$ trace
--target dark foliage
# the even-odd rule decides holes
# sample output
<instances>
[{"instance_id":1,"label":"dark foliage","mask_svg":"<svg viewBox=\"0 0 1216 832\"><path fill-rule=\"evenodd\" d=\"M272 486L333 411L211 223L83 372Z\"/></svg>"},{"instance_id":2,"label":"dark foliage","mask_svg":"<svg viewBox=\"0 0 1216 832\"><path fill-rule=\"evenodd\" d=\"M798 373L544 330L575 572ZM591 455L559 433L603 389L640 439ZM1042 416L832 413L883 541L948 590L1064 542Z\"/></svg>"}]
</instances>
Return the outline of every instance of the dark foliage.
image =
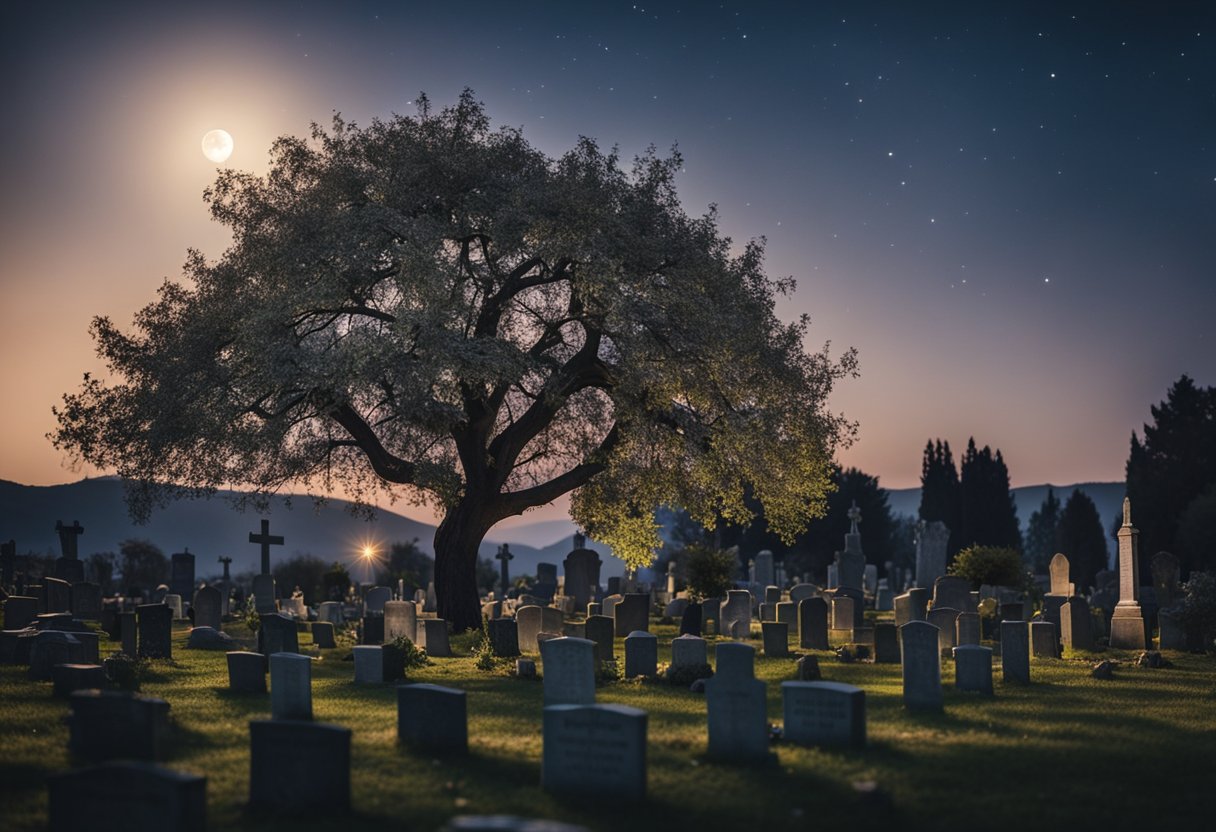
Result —
<instances>
[{"instance_id":1,"label":"dark foliage","mask_svg":"<svg viewBox=\"0 0 1216 832\"><path fill-rule=\"evenodd\" d=\"M1076 488L1068 500L1060 516L1058 530L1059 549L1069 558L1071 575L1079 591L1092 586L1097 572L1108 567L1108 551L1099 514L1094 503L1085 493Z\"/></svg>"},{"instance_id":2,"label":"dark foliage","mask_svg":"<svg viewBox=\"0 0 1216 832\"><path fill-rule=\"evenodd\" d=\"M1061 550L1059 539L1059 525L1061 505L1053 490L1049 487L1045 498L1039 509L1031 514L1029 521L1025 541L1024 557L1035 574L1046 574L1052 557Z\"/></svg>"}]
</instances>

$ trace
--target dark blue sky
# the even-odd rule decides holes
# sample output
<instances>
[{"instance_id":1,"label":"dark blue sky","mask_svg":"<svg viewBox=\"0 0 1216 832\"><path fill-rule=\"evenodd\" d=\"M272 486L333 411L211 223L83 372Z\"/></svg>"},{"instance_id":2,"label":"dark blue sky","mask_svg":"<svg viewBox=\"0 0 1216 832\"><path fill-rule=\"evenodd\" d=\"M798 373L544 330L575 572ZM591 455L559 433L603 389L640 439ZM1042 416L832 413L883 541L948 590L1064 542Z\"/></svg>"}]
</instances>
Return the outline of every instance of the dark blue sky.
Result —
<instances>
[{"instance_id":1,"label":"dark blue sky","mask_svg":"<svg viewBox=\"0 0 1216 832\"><path fill-rule=\"evenodd\" d=\"M916 484L924 441L938 435L962 447L969 435L1003 449L1015 483L1121 478L1129 436L1181 372L1216 385L1216 13L1211 3L361 3L41 4L2 12L10 129L1 133L0 332L5 353L48 335L45 308L61 308L38 369L5 357L2 383L23 392L28 411L7 414L3 477L35 483L72 479L40 436L50 427L50 407L93 363L85 328L93 313L127 321L165 275L176 276L189 244L218 255L225 239L207 220L199 195L215 171L197 150L202 131L223 126L237 139L231 166L262 171L270 140L339 111L357 121L411 108L420 89L442 106L471 86L498 123L522 126L532 142L556 156L583 133L631 154L678 144L687 164L680 191L690 213L718 204L723 228L737 240L766 235L772 275L795 275L799 288L781 313L812 315L812 342L860 348L862 376L841 386L832 406L861 421L861 441L844 456L894 487Z\"/></svg>"}]
</instances>

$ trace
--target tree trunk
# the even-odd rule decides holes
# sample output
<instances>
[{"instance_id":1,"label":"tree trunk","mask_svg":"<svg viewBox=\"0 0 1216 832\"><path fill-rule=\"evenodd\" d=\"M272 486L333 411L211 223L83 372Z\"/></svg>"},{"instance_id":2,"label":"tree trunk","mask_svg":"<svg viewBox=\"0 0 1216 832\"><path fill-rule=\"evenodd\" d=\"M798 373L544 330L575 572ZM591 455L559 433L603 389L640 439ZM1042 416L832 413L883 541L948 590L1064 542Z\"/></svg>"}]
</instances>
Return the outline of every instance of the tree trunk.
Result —
<instances>
[{"instance_id":1,"label":"tree trunk","mask_svg":"<svg viewBox=\"0 0 1216 832\"><path fill-rule=\"evenodd\" d=\"M435 584L439 617L447 621L454 633L481 627L481 614L476 576L479 545L489 528L484 511L477 504L483 502L466 496L445 517L438 527L434 539L435 563Z\"/></svg>"}]
</instances>

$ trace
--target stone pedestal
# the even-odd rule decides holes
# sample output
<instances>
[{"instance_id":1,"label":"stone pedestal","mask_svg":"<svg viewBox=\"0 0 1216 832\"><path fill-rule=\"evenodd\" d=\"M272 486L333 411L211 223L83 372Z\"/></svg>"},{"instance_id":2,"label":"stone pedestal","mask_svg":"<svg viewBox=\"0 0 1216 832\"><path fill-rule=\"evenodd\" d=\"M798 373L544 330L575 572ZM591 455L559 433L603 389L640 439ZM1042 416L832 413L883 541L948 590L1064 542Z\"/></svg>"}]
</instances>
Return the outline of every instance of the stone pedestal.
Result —
<instances>
[{"instance_id":1,"label":"stone pedestal","mask_svg":"<svg viewBox=\"0 0 1216 832\"><path fill-rule=\"evenodd\" d=\"M1125 649L1142 650L1146 649L1146 630L1145 621L1142 610L1138 602L1120 601L1116 606L1111 621L1109 643L1110 647Z\"/></svg>"}]
</instances>

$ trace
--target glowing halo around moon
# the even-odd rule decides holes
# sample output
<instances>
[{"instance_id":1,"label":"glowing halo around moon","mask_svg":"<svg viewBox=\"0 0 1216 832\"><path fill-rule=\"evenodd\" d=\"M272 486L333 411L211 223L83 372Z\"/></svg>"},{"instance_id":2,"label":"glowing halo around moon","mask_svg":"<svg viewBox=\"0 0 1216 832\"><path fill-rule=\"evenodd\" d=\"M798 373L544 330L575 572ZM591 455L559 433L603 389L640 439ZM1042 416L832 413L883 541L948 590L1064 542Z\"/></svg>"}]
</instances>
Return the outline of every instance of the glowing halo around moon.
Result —
<instances>
[{"instance_id":1,"label":"glowing halo around moon","mask_svg":"<svg viewBox=\"0 0 1216 832\"><path fill-rule=\"evenodd\" d=\"M234 142L232 136L223 129L215 129L208 132L203 136L201 144L202 152L207 159L218 164L227 161L234 149Z\"/></svg>"}]
</instances>

